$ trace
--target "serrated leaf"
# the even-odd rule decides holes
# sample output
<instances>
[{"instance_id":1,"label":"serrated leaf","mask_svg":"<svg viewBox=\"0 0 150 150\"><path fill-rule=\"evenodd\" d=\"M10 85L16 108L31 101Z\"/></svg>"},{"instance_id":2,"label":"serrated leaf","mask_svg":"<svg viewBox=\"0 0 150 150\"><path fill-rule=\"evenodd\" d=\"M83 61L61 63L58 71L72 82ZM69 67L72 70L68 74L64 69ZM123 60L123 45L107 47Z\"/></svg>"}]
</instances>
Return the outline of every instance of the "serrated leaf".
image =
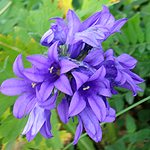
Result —
<instances>
[{"instance_id":1,"label":"serrated leaf","mask_svg":"<svg viewBox=\"0 0 150 150\"><path fill-rule=\"evenodd\" d=\"M134 133L135 132L137 128L134 120L130 115L127 115L126 120L126 128L128 133Z\"/></svg>"},{"instance_id":2,"label":"serrated leaf","mask_svg":"<svg viewBox=\"0 0 150 150\"><path fill-rule=\"evenodd\" d=\"M127 25L127 31L129 31L125 33L127 34L129 40L132 44L136 44L137 42L137 36L133 26L131 22L129 20L127 23L128 27Z\"/></svg>"},{"instance_id":3,"label":"serrated leaf","mask_svg":"<svg viewBox=\"0 0 150 150\"><path fill-rule=\"evenodd\" d=\"M140 25L138 24L140 24L140 20L139 13L136 13L129 21L131 22L133 26L136 24Z\"/></svg>"},{"instance_id":4,"label":"serrated leaf","mask_svg":"<svg viewBox=\"0 0 150 150\"><path fill-rule=\"evenodd\" d=\"M126 102L130 105L133 104L134 99L133 92L130 91L125 94L125 98Z\"/></svg>"},{"instance_id":5,"label":"serrated leaf","mask_svg":"<svg viewBox=\"0 0 150 150\"><path fill-rule=\"evenodd\" d=\"M117 37L118 37L119 41L122 45L127 46L129 45L129 41L125 33L123 31L122 34L118 33L116 33Z\"/></svg>"},{"instance_id":6,"label":"serrated leaf","mask_svg":"<svg viewBox=\"0 0 150 150\"><path fill-rule=\"evenodd\" d=\"M144 42L144 34L138 23L135 23L134 27L135 25L135 29L137 36L139 42L142 43Z\"/></svg>"}]
</instances>

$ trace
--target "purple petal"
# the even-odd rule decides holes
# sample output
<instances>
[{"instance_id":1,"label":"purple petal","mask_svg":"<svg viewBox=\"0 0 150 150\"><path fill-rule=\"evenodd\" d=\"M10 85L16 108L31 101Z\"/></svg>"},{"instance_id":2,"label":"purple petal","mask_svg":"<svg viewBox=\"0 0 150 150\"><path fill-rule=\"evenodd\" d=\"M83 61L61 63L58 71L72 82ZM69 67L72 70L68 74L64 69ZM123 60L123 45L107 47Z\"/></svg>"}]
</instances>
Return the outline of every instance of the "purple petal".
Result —
<instances>
[{"instance_id":1,"label":"purple petal","mask_svg":"<svg viewBox=\"0 0 150 150\"><path fill-rule=\"evenodd\" d=\"M14 105L13 110L13 114L16 118L21 119L24 115L25 111L27 108L26 107L31 100L32 102L32 98L33 99L35 95L33 95L30 93L24 93L24 94L18 97Z\"/></svg>"},{"instance_id":2,"label":"purple petal","mask_svg":"<svg viewBox=\"0 0 150 150\"><path fill-rule=\"evenodd\" d=\"M4 81L1 85L1 93L7 95L11 96L18 95L19 95L26 92L30 87L31 89L31 86L27 81L19 79L13 78L9 79L8 79Z\"/></svg>"},{"instance_id":3,"label":"purple petal","mask_svg":"<svg viewBox=\"0 0 150 150\"><path fill-rule=\"evenodd\" d=\"M35 106L37 102L37 98L35 97L34 96L29 102L26 107L25 116L26 117ZM33 96L33 94L31 95Z\"/></svg>"},{"instance_id":4,"label":"purple petal","mask_svg":"<svg viewBox=\"0 0 150 150\"><path fill-rule=\"evenodd\" d=\"M100 31L96 30L98 31L89 31L79 32L75 33L75 39L77 40L81 40L86 43L93 47L99 47L100 45L100 44L97 39L104 39L104 33Z\"/></svg>"},{"instance_id":5,"label":"purple petal","mask_svg":"<svg viewBox=\"0 0 150 150\"><path fill-rule=\"evenodd\" d=\"M22 60L22 54L19 54L15 60L13 66L13 71L16 76L20 78L25 78L22 72L24 69L23 63Z\"/></svg>"},{"instance_id":6,"label":"purple petal","mask_svg":"<svg viewBox=\"0 0 150 150\"><path fill-rule=\"evenodd\" d=\"M45 114L44 109L37 106L37 107L34 108L34 110L35 118L32 126L31 135L33 135L37 134L40 130L44 123L46 118L45 119Z\"/></svg>"},{"instance_id":7,"label":"purple petal","mask_svg":"<svg viewBox=\"0 0 150 150\"><path fill-rule=\"evenodd\" d=\"M55 104L57 96L58 93L56 91L55 94L50 98L46 101L44 102L39 103L39 106L43 108L43 109L50 110L55 108Z\"/></svg>"},{"instance_id":8,"label":"purple petal","mask_svg":"<svg viewBox=\"0 0 150 150\"><path fill-rule=\"evenodd\" d=\"M101 123L102 121L103 123L103 121L106 117L106 108L105 104L103 100L100 96L94 95L91 96L93 97L88 97L88 101L93 111Z\"/></svg>"},{"instance_id":9,"label":"purple petal","mask_svg":"<svg viewBox=\"0 0 150 150\"><path fill-rule=\"evenodd\" d=\"M53 136L51 132L51 128L50 119L51 114L50 111L46 111L47 116L48 116L45 122L40 130L41 135L45 138L48 139L52 138Z\"/></svg>"},{"instance_id":10,"label":"purple petal","mask_svg":"<svg viewBox=\"0 0 150 150\"><path fill-rule=\"evenodd\" d=\"M62 92L68 95L72 96L73 94L69 80L67 77L68 76L66 76L64 74L60 75L60 76L54 83L55 87Z\"/></svg>"},{"instance_id":11,"label":"purple petal","mask_svg":"<svg viewBox=\"0 0 150 150\"><path fill-rule=\"evenodd\" d=\"M109 109L109 113L106 117L104 121L103 119L103 122L111 123L112 122L115 120L116 112L113 108L111 108Z\"/></svg>"},{"instance_id":12,"label":"purple petal","mask_svg":"<svg viewBox=\"0 0 150 150\"><path fill-rule=\"evenodd\" d=\"M58 43L60 41L56 41L53 45L52 44L48 50L47 55L51 63L52 62L58 62L58 51L57 53Z\"/></svg>"},{"instance_id":13,"label":"purple petal","mask_svg":"<svg viewBox=\"0 0 150 150\"><path fill-rule=\"evenodd\" d=\"M98 80L96 79L98 79L102 81L104 78L106 74L106 70L104 66L101 66L90 78L88 81Z\"/></svg>"},{"instance_id":14,"label":"purple petal","mask_svg":"<svg viewBox=\"0 0 150 150\"><path fill-rule=\"evenodd\" d=\"M40 87L39 91L37 91L37 97L39 102L43 102L47 100L50 95L52 94L52 90L54 89L54 83L48 82L50 81L46 81L42 83Z\"/></svg>"},{"instance_id":15,"label":"purple petal","mask_svg":"<svg viewBox=\"0 0 150 150\"><path fill-rule=\"evenodd\" d=\"M43 82L44 81L46 77L46 73L48 72L48 68L47 71L43 70L39 70L36 68L26 68L28 69L24 69L23 74L29 79L34 82Z\"/></svg>"},{"instance_id":16,"label":"purple petal","mask_svg":"<svg viewBox=\"0 0 150 150\"><path fill-rule=\"evenodd\" d=\"M35 118L34 109L33 109L30 114L26 125L22 133L20 134L22 135L27 134L29 131L29 129L30 131L35 120Z\"/></svg>"},{"instance_id":17,"label":"purple petal","mask_svg":"<svg viewBox=\"0 0 150 150\"><path fill-rule=\"evenodd\" d=\"M78 141L81 134L83 130L83 126L82 121L80 116L78 115L79 124L78 124L76 132L74 139L73 145L77 144Z\"/></svg>"},{"instance_id":18,"label":"purple petal","mask_svg":"<svg viewBox=\"0 0 150 150\"><path fill-rule=\"evenodd\" d=\"M100 124L97 118L94 114L90 107L88 105L80 114L82 121L83 121L84 127L89 136L96 142L97 142L101 141L102 137L102 132Z\"/></svg>"},{"instance_id":19,"label":"purple petal","mask_svg":"<svg viewBox=\"0 0 150 150\"><path fill-rule=\"evenodd\" d=\"M45 32L40 41L41 45L48 46L49 46L50 42L54 39L54 33L50 28L49 30Z\"/></svg>"},{"instance_id":20,"label":"purple petal","mask_svg":"<svg viewBox=\"0 0 150 150\"><path fill-rule=\"evenodd\" d=\"M99 122L98 121L96 117L93 113L91 109L88 108L90 107L84 107L86 108L82 111L81 112L79 115L79 117L80 115L84 124L85 129L88 129L94 136L96 134L96 130L95 123Z\"/></svg>"},{"instance_id":21,"label":"purple petal","mask_svg":"<svg viewBox=\"0 0 150 150\"><path fill-rule=\"evenodd\" d=\"M78 56L82 49L83 43L82 41L78 41L77 43L77 41L73 44L69 44L68 47L68 51L67 51L70 56L70 58L76 58ZM75 41L75 40L74 39L74 41Z\"/></svg>"},{"instance_id":22,"label":"purple petal","mask_svg":"<svg viewBox=\"0 0 150 150\"><path fill-rule=\"evenodd\" d=\"M103 60L104 62L104 57L103 50L99 49L96 49L92 51L83 59L85 60L82 60L92 66L96 66L102 62Z\"/></svg>"},{"instance_id":23,"label":"purple petal","mask_svg":"<svg viewBox=\"0 0 150 150\"><path fill-rule=\"evenodd\" d=\"M49 68L51 64L49 60L48 61L47 57L44 56L39 54L34 55L28 56L27 55L26 59L39 69L45 69Z\"/></svg>"},{"instance_id":24,"label":"purple petal","mask_svg":"<svg viewBox=\"0 0 150 150\"><path fill-rule=\"evenodd\" d=\"M57 107L57 111L60 118L62 122L66 124L69 120L68 117L69 119L68 115L69 105L66 98L64 97L58 105Z\"/></svg>"},{"instance_id":25,"label":"purple petal","mask_svg":"<svg viewBox=\"0 0 150 150\"><path fill-rule=\"evenodd\" d=\"M122 85L123 84L126 82L126 77L124 73L125 72L123 72L119 70L118 69L117 76L115 79L115 81Z\"/></svg>"},{"instance_id":26,"label":"purple petal","mask_svg":"<svg viewBox=\"0 0 150 150\"><path fill-rule=\"evenodd\" d=\"M97 12L95 13L84 21L82 23L79 29L80 33L81 32L85 30L89 27L95 24L99 17L101 13L102 12Z\"/></svg>"},{"instance_id":27,"label":"purple petal","mask_svg":"<svg viewBox=\"0 0 150 150\"><path fill-rule=\"evenodd\" d=\"M105 52L106 60L113 60L114 62L114 58L113 49L110 49Z\"/></svg>"},{"instance_id":28,"label":"purple petal","mask_svg":"<svg viewBox=\"0 0 150 150\"><path fill-rule=\"evenodd\" d=\"M73 36L74 33L77 32L81 23L81 22L73 10L69 9L67 13L67 19L69 31L68 35L71 36Z\"/></svg>"},{"instance_id":29,"label":"purple petal","mask_svg":"<svg viewBox=\"0 0 150 150\"><path fill-rule=\"evenodd\" d=\"M76 71L72 72L72 74L76 81L77 89L77 90L90 78L88 76L82 73L78 72L74 72Z\"/></svg>"},{"instance_id":30,"label":"purple petal","mask_svg":"<svg viewBox=\"0 0 150 150\"><path fill-rule=\"evenodd\" d=\"M86 106L86 102L83 98L78 92L79 91L76 91L73 96L71 100L71 102L69 108L69 114L70 118L72 116L74 116L80 113Z\"/></svg>"},{"instance_id":31,"label":"purple petal","mask_svg":"<svg viewBox=\"0 0 150 150\"><path fill-rule=\"evenodd\" d=\"M26 135L27 141L29 142L35 138L37 134L33 135L31 133L31 129Z\"/></svg>"},{"instance_id":32,"label":"purple petal","mask_svg":"<svg viewBox=\"0 0 150 150\"><path fill-rule=\"evenodd\" d=\"M66 73L74 68L78 68L78 65L71 61L66 59L62 59L60 62L60 68L61 66L60 74Z\"/></svg>"},{"instance_id":33,"label":"purple petal","mask_svg":"<svg viewBox=\"0 0 150 150\"><path fill-rule=\"evenodd\" d=\"M103 15L101 15L100 22L97 22L98 25L98 23L108 28L109 29L114 25L115 19L113 15L109 13L103 13Z\"/></svg>"},{"instance_id":34,"label":"purple petal","mask_svg":"<svg viewBox=\"0 0 150 150\"><path fill-rule=\"evenodd\" d=\"M96 82L95 87L97 87L96 90L99 95L102 95L107 97L111 97L110 83L107 79L104 79L102 83L102 81L97 81L97 84Z\"/></svg>"},{"instance_id":35,"label":"purple petal","mask_svg":"<svg viewBox=\"0 0 150 150\"><path fill-rule=\"evenodd\" d=\"M136 65L137 61L136 59L127 54L123 54L119 56L115 59L118 60L121 65L125 68L129 69L133 69Z\"/></svg>"},{"instance_id":36,"label":"purple petal","mask_svg":"<svg viewBox=\"0 0 150 150\"><path fill-rule=\"evenodd\" d=\"M116 32L120 32L119 31L124 24L125 24L128 19L120 19L116 21L115 22L112 28L110 29L111 33L109 34L112 34Z\"/></svg>"}]
</instances>

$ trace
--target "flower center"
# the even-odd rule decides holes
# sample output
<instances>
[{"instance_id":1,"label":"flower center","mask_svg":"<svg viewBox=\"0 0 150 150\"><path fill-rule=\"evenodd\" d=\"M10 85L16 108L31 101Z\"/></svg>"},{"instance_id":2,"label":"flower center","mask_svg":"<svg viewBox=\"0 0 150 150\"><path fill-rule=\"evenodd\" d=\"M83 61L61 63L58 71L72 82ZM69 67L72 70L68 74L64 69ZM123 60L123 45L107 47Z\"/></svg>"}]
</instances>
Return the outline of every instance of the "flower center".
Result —
<instances>
[{"instance_id":1,"label":"flower center","mask_svg":"<svg viewBox=\"0 0 150 150\"><path fill-rule=\"evenodd\" d=\"M34 88L36 88L34 87L38 84L35 83L31 83L33 89Z\"/></svg>"},{"instance_id":2,"label":"flower center","mask_svg":"<svg viewBox=\"0 0 150 150\"><path fill-rule=\"evenodd\" d=\"M60 75L60 67L58 63L53 63L49 69L47 70L49 70L51 75L52 75L52 78L56 78L55 79L59 77Z\"/></svg>"},{"instance_id":3,"label":"flower center","mask_svg":"<svg viewBox=\"0 0 150 150\"><path fill-rule=\"evenodd\" d=\"M90 88L90 86L88 86L86 87L83 88L84 91Z\"/></svg>"}]
</instances>

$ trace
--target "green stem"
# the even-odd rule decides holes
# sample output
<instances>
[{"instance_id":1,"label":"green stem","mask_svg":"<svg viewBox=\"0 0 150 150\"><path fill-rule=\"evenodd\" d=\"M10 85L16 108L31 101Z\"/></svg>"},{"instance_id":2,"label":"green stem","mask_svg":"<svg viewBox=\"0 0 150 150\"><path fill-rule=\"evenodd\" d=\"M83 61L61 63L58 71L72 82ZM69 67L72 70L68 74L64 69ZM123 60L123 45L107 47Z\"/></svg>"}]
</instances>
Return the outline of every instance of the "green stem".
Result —
<instances>
[{"instance_id":1,"label":"green stem","mask_svg":"<svg viewBox=\"0 0 150 150\"><path fill-rule=\"evenodd\" d=\"M132 105L117 113L116 116L117 117L123 114L133 108L144 102L148 100L150 100L150 96L147 97ZM63 150L65 150L70 147L73 143L72 141L70 144L66 146ZM79 139L79 140L87 135L87 133L85 133L81 135ZM107 123L103 122L99 124L101 125L101 126Z\"/></svg>"},{"instance_id":2,"label":"green stem","mask_svg":"<svg viewBox=\"0 0 150 150\"><path fill-rule=\"evenodd\" d=\"M12 1L10 1L0 12L0 16L12 3Z\"/></svg>"}]
</instances>

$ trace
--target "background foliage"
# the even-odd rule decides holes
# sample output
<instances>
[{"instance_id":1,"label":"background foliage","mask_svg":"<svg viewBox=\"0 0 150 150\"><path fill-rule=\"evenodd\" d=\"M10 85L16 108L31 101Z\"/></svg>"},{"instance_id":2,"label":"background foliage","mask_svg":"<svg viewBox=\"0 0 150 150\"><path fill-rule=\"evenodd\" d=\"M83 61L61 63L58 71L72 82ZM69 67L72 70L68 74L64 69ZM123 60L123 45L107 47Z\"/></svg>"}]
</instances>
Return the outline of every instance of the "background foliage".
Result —
<instances>
[{"instance_id":1,"label":"background foliage","mask_svg":"<svg viewBox=\"0 0 150 150\"><path fill-rule=\"evenodd\" d=\"M30 65L24 58L29 55L34 54L44 54L47 50L47 48L40 45L40 39L44 32L48 30L51 22L46 21L50 18L58 16L65 18L68 8L74 9L77 14L82 21L94 13L98 11L102 10L102 5L106 5L110 7L110 12L115 16L116 20L122 18L129 18L128 22L121 28L122 34L117 33L108 38L107 40L102 43L104 50L112 48L117 56L123 53L127 53L138 60L137 66L133 71L146 80L145 82L140 85L144 92L138 92L138 96L134 97L132 96L132 92L119 88L116 89L119 91L118 95L112 97L109 100L111 107L115 108L118 113L133 104L150 95L150 26L150 4L149 0L70 0L0 0L0 85L5 79L15 77L12 70L12 66L15 59L18 54L22 53L25 67ZM72 146L67 149L72 150L84 150L82 149L91 150L150 150L150 102L149 100L117 118L115 122L102 126L103 132L103 138L101 142L95 143L87 136L79 140L78 144L76 146ZM26 137L20 135L28 119L26 118L20 120L13 117L12 112L13 105L17 97L10 97L0 94L0 149L7 150L48 150L57 150L62 149L72 141L75 133L78 122L70 120L68 124L62 124L57 115L56 110L52 111L52 116L51 120L52 126L52 133L55 137L48 140L43 138L39 133L32 142L27 142Z\"/></svg>"}]
</instances>

